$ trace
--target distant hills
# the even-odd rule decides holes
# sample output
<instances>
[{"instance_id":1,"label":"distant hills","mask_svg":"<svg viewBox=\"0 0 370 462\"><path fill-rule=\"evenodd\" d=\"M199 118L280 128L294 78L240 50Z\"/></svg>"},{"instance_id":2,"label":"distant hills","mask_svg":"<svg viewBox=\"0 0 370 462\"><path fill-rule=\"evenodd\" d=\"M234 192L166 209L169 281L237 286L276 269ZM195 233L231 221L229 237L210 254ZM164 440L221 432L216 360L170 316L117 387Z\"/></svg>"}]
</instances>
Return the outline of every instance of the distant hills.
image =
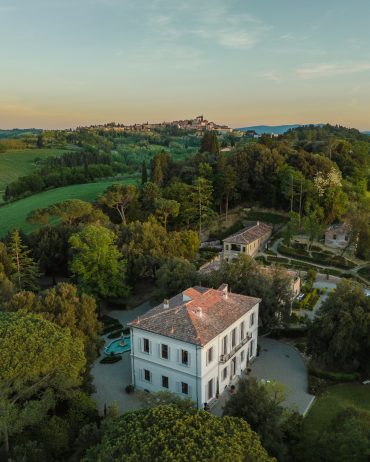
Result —
<instances>
[{"instance_id":1,"label":"distant hills","mask_svg":"<svg viewBox=\"0 0 370 462\"><path fill-rule=\"evenodd\" d=\"M15 138L21 135L32 134L40 133L41 129L30 128L28 129L16 129L18 128L14 129L4 130L0 129L0 138Z\"/></svg>"},{"instance_id":2,"label":"distant hills","mask_svg":"<svg viewBox=\"0 0 370 462\"><path fill-rule=\"evenodd\" d=\"M292 124L290 125L275 125L277 126L262 125L243 127L237 128L234 130L247 131L255 131L258 135L267 134L276 134L280 135L286 133L288 130L297 128L303 126L311 125L316 126L321 126L325 124ZM362 134L370 135L370 131L363 131Z\"/></svg>"},{"instance_id":3,"label":"distant hills","mask_svg":"<svg viewBox=\"0 0 370 462\"><path fill-rule=\"evenodd\" d=\"M291 125L281 125L273 126L263 125L244 127L238 128L235 130L248 131L250 130L255 132L260 135L265 134L283 134L289 130L292 129L302 126L299 124L293 124Z\"/></svg>"}]
</instances>

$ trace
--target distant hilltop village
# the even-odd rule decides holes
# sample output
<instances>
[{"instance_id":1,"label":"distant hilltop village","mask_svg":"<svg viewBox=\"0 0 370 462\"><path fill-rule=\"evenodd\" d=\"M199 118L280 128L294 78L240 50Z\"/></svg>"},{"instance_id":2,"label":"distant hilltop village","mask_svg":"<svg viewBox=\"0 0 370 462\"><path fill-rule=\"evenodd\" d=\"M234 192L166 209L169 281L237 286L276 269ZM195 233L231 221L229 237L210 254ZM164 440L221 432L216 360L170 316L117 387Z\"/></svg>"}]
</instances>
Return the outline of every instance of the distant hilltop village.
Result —
<instances>
[{"instance_id":1,"label":"distant hilltop village","mask_svg":"<svg viewBox=\"0 0 370 462\"><path fill-rule=\"evenodd\" d=\"M93 125L92 128L97 128L109 131L109 130L122 131L149 131L157 129L163 129L171 127L174 127L181 130L189 130L198 132L209 131L215 131L219 133L228 133L234 130L226 125L221 125L205 120L203 114L192 119L181 120L169 122L155 123L148 123L128 125L118 124L114 122L102 125Z\"/></svg>"}]
</instances>

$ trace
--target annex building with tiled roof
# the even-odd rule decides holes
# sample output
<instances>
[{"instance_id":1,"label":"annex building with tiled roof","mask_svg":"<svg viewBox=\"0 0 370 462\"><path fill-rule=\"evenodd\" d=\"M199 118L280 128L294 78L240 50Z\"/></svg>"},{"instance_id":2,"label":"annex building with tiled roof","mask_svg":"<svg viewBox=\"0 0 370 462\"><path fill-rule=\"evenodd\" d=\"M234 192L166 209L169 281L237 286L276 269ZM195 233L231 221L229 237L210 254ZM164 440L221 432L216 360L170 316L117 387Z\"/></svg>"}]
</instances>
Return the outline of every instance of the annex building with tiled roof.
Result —
<instances>
[{"instance_id":1,"label":"annex building with tiled roof","mask_svg":"<svg viewBox=\"0 0 370 462\"><path fill-rule=\"evenodd\" d=\"M229 261L237 257L242 254L247 255L254 256L261 250L262 250L272 233L272 226L262 222L258 221L256 222L250 222L246 227L223 240L223 259Z\"/></svg>"},{"instance_id":2,"label":"annex building with tiled roof","mask_svg":"<svg viewBox=\"0 0 370 462\"><path fill-rule=\"evenodd\" d=\"M166 390L190 398L201 408L207 403L216 400L223 390L235 382L237 378L257 354L258 314L260 299L230 292L227 285L222 285L219 289L192 287L163 302L129 324L131 332L131 351L132 381L136 388L151 391Z\"/></svg>"}]
</instances>

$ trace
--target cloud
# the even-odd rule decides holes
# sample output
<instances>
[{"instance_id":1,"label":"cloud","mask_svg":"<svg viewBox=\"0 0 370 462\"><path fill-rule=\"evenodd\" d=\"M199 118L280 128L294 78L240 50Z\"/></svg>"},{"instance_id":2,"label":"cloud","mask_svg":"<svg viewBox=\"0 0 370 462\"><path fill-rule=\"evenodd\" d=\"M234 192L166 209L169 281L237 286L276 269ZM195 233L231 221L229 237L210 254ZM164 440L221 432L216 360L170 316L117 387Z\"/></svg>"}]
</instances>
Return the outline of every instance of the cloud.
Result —
<instances>
[{"instance_id":1,"label":"cloud","mask_svg":"<svg viewBox=\"0 0 370 462\"><path fill-rule=\"evenodd\" d=\"M250 33L242 31L235 31L237 32L229 31L224 31L219 34L218 39L219 44L225 47L229 48L238 49L242 49L249 48L256 44L259 40L257 35L254 35Z\"/></svg>"},{"instance_id":2,"label":"cloud","mask_svg":"<svg viewBox=\"0 0 370 462\"><path fill-rule=\"evenodd\" d=\"M300 77L304 79L309 79L325 77L331 77L341 75L351 74L358 73L370 70L370 62L348 62L346 63L320 64L303 67L296 70L296 74Z\"/></svg>"}]
</instances>

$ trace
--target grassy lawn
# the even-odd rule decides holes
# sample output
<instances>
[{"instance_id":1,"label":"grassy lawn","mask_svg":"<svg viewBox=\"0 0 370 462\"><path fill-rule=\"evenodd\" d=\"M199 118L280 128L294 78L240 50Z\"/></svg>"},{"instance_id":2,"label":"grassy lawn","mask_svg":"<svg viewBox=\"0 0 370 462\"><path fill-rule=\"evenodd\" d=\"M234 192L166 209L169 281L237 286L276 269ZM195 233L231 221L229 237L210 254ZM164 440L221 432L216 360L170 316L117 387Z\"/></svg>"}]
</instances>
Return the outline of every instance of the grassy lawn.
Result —
<instances>
[{"instance_id":1,"label":"grassy lawn","mask_svg":"<svg viewBox=\"0 0 370 462\"><path fill-rule=\"evenodd\" d=\"M316 398L307 416L304 420L304 425L306 430L311 429L321 431L325 430L331 420L341 411L350 406L369 411L370 412L370 385L354 384L339 384L330 387L321 395Z\"/></svg>"},{"instance_id":2,"label":"grassy lawn","mask_svg":"<svg viewBox=\"0 0 370 462\"><path fill-rule=\"evenodd\" d=\"M29 149L9 150L3 153L0 153L0 196L1 194L0 203L2 200L2 196L6 186L8 184L20 177L30 174L38 168L34 161L37 158L44 159L53 156L58 156L72 149L51 149L45 148L43 149Z\"/></svg>"},{"instance_id":3,"label":"grassy lawn","mask_svg":"<svg viewBox=\"0 0 370 462\"><path fill-rule=\"evenodd\" d=\"M4 205L0 207L0 237L4 236L6 233L14 228L22 229L26 232L30 232L38 227L35 225L31 225L26 222L26 218L30 211L39 208L44 208L58 202L64 201L68 199L80 199L86 201L93 201L109 186L114 183L130 183L134 184L136 180L133 176L124 180L106 181L86 184L72 185L47 191Z\"/></svg>"}]
</instances>

